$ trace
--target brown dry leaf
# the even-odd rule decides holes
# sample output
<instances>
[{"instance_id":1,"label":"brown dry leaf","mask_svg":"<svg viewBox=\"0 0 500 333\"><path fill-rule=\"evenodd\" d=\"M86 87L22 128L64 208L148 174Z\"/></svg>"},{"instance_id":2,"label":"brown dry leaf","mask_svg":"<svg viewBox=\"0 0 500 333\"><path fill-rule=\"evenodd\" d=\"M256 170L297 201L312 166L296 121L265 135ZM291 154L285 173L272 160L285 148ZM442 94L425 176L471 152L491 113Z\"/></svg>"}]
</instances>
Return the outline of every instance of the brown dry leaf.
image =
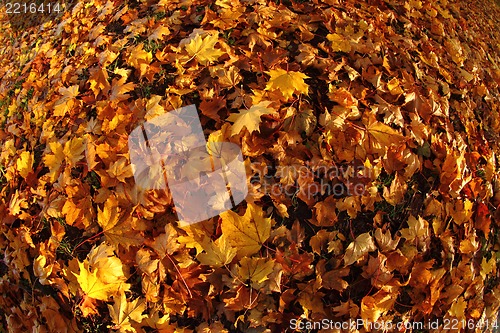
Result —
<instances>
[{"instance_id":1,"label":"brown dry leaf","mask_svg":"<svg viewBox=\"0 0 500 333\"><path fill-rule=\"evenodd\" d=\"M27 151L23 151L20 155L16 162L16 168L19 173L23 178L27 177L29 173L33 172L33 154Z\"/></svg>"},{"instance_id":2,"label":"brown dry leaf","mask_svg":"<svg viewBox=\"0 0 500 333\"><path fill-rule=\"evenodd\" d=\"M394 239L392 238L390 230L382 231L382 229L378 228L377 228L375 232L375 238L377 242L379 249L383 252L393 251L395 250L399 243L400 238L398 236Z\"/></svg>"},{"instance_id":3,"label":"brown dry leaf","mask_svg":"<svg viewBox=\"0 0 500 333\"><path fill-rule=\"evenodd\" d=\"M370 252L377 250L372 237L369 233L363 233L357 237L354 241L350 243L345 252L344 259L344 266L348 266L352 264L360 259Z\"/></svg>"},{"instance_id":4,"label":"brown dry leaf","mask_svg":"<svg viewBox=\"0 0 500 333\"><path fill-rule=\"evenodd\" d=\"M368 152L382 154L392 145L399 145L406 141L405 137L389 126L384 124L377 121L373 121L367 128L367 139L365 142L365 146Z\"/></svg>"},{"instance_id":5,"label":"brown dry leaf","mask_svg":"<svg viewBox=\"0 0 500 333\"><path fill-rule=\"evenodd\" d=\"M425 239L429 237L429 226L428 222L421 217L416 218L412 215L410 215L407 222L409 227L401 229L401 236L410 242L416 239L421 240Z\"/></svg>"},{"instance_id":6,"label":"brown dry leaf","mask_svg":"<svg viewBox=\"0 0 500 333\"><path fill-rule=\"evenodd\" d=\"M117 198L111 195L105 202L103 209L98 208L98 223L102 228L106 239L116 247L120 244L127 247L141 244L144 240L140 233L134 230L133 231L134 219L128 211L122 212L121 208L119 208Z\"/></svg>"},{"instance_id":7,"label":"brown dry leaf","mask_svg":"<svg viewBox=\"0 0 500 333\"><path fill-rule=\"evenodd\" d=\"M387 202L394 206L401 203L403 200L407 190L407 185L403 177L398 173L396 173L395 177L391 183L390 188L384 187L383 193L383 197L385 198Z\"/></svg>"},{"instance_id":8,"label":"brown dry leaf","mask_svg":"<svg viewBox=\"0 0 500 333\"><path fill-rule=\"evenodd\" d=\"M337 199L332 195L323 201L319 202L314 206L315 210L315 220L312 221L312 223L318 226L330 226L334 225L337 221L337 215L335 211L336 209Z\"/></svg>"}]
</instances>

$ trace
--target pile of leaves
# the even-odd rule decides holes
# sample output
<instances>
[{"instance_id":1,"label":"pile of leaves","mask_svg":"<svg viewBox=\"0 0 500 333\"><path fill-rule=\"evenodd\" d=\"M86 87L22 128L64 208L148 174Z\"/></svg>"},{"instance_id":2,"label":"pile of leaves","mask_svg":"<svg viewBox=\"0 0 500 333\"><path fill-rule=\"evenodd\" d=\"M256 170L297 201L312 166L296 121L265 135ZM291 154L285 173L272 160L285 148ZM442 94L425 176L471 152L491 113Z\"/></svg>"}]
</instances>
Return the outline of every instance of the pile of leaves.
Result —
<instances>
[{"instance_id":1,"label":"pile of leaves","mask_svg":"<svg viewBox=\"0 0 500 333\"><path fill-rule=\"evenodd\" d=\"M493 0L466 1L326 0L218 0L214 1L178 0L97 0L61 3L62 12L21 16L0 11L0 140L2 144L0 162L0 332L279 332L291 328L291 323L363 319L367 322L409 322L439 320L441 330L446 321L478 325L468 331L490 330L500 308L500 192L499 161L500 9ZM248 170L249 194L245 202L213 219L187 226L179 225L169 191L139 189L135 182L128 151L128 134L144 121L189 104L196 104L207 139L239 144ZM363 333L370 329L362 325L355 328Z\"/></svg>"}]
</instances>

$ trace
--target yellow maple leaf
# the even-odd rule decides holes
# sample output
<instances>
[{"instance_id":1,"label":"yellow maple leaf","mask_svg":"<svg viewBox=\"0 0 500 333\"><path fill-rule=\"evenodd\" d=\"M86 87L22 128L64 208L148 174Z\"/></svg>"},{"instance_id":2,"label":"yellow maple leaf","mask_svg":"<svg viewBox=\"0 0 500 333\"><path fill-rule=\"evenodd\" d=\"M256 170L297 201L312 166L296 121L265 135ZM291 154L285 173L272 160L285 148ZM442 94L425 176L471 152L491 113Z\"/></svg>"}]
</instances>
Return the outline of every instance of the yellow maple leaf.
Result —
<instances>
[{"instance_id":1,"label":"yellow maple leaf","mask_svg":"<svg viewBox=\"0 0 500 333\"><path fill-rule=\"evenodd\" d=\"M110 88L110 85L108 81L108 74L106 69L104 68L98 68L100 67L89 70L91 74L88 81L90 84L90 88L93 92L95 97L99 96L97 95L102 91L106 95Z\"/></svg>"},{"instance_id":2,"label":"yellow maple leaf","mask_svg":"<svg viewBox=\"0 0 500 333\"><path fill-rule=\"evenodd\" d=\"M399 95L404 93L403 89L401 88L400 83L398 78L392 78L387 84L387 86L389 90L392 95Z\"/></svg>"},{"instance_id":3,"label":"yellow maple leaf","mask_svg":"<svg viewBox=\"0 0 500 333\"><path fill-rule=\"evenodd\" d=\"M210 240L206 242L202 243L203 248L206 252L198 254L197 258L201 264L205 265L209 265L217 268L230 263L236 255L237 252L235 248L231 247L226 237L222 236L214 242Z\"/></svg>"},{"instance_id":4,"label":"yellow maple leaf","mask_svg":"<svg viewBox=\"0 0 500 333\"><path fill-rule=\"evenodd\" d=\"M75 274L73 273L76 277L81 289L87 296L95 299L107 301L110 296L118 291L121 287L121 283L106 283L102 281L97 277L97 272L94 270L92 273L89 269L84 263L79 262L80 274Z\"/></svg>"},{"instance_id":5,"label":"yellow maple leaf","mask_svg":"<svg viewBox=\"0 0 500 333\"><path fill-rule=\"evenodd\" d=\"M83 138L75 137L65 143L63 151L64 154L67 162L69 166L74 166L76 162L77 162L83 157L83 153L85 149L84 140Z\"/></svg>"},{"instance_id":6,"label":"yellow maple leaf","mask_svg":"<svg viewBox=\"0 0 500 333\"><path fill-rule=\"evenodd\" d=\"M270 236L271 224L271 218L264 218L264 213L261 208L254 204L249 203L243 217L232 211L228 211L220 214L222 221L221 227L223 236L227 238L229 244L237 250L237 258L251 255L259 251L262 245Z\"/></svg>"},{"instance_id":7,"label":"yellow maple leaf","mask_svg":"<svg viewBox=\"0 0 500 333\"><path fill-rule=\"evenodd\" d=\"M118 202L115 196L110 196L106 201L102 210L98 206L98 223L102 228L106 239L112 244L116 246L120 244L127 248L130 246L141 244L144 240L139 232L133 229L134 221L135 218L131 216L131 214L129 210L122 212L118 206Z\"/></svg>"},{"instance_id":8,"label":"yellow maple leaf","mask_svg":"<svg viewBox=\"0 0 500 333\"><path fill-rule=\"evenodd\" d=\"M228 121L234 122L231 128L231 135L236 135L240 133L244 127L251 133L255 131L260 132L259 126L261 121L261 116L267 114L272 114L276 112L273 108L268 107L271 102L267 101L263 101L253 106L248 109L240 109L238 113L232 114L228 117Z\"/></svg>"},{"instance_id":9,"label":"yellow maple leaf","mask_svg":"<svg viewBox=\"0 0 500 333\"><path fill-rule=\"evenodd\" d=\"M149 65L152 59L152 55L151 52L146 51L143 49L143 45L142 43L138 45L132 50L131 51L128 60L129 63L140 72L140 77L142 77L147 71L149 67Z\"/></svg>"},{"instance_id":10,"label":"yellow maple leaf","mask_svg":"<svg viewBox=\"0 0 500 333\"><path fill-rule=\"evenodd\" d=\"M377 250L372 237L369 233L363 233L356 238L353 242L351 242L345 252L344 259L345 266L349 266L370 252Z\"/></svg>"},{"instance_id":11,"label":"yellow maple leaf","mask_svg":"<svg viewBox=\"0 0 500 333\"><path fill-rule=\"evenodd\" d=\"M209 34L203 38L199 33L187 44L186 43L185 48L191 58L196 58L200 64L205 65L214 61L218 60L219 57L225 53L220 50L215 48L215 45L218 41L218 34Z\"/></svg>"},{"instance_id":12,"label":"yellow maple leaf","mask_svg":"<svg viewBox=\"0 0 500 333\"><path fill-rule=\"evenodd\" d=\"M137 298L130 302L127 301L125 293L121 291L120 298L115 298L113 306L109 305L108 306L109 311L112 321L115 325L111 327L113 330L117 330L120 332L136 332L136 330L131 324L131 320L138 323L142 322L142 318L148 317L142 313L146 310L146 304L143 298Z\"/></svg>"},{"instance_id":13,"label":"yellow maple leaf","mask_svg":"<svg viewBox=\"0 0 500 333\"><path fill-rule=\"evenodd\" d=\"M106 201L102 210L98 206L98 221L99 225L104 229L102 230L107 230L113 227L117 222L119 218L119 211L118 204L117 200L115 196L110 196Z\"/></svg>"},{"instance_id":14,"label":"yellow maple leaf","mask_svg":"<svg viewBox=\"0 0 500 333\"><path fill-rule=\"evenodd\" d=\"M344 36L337 33L332 33L334 34L329 34L327 35L327 39L332 42L332 50L335 52L346 52L346 53L351 51L351 45L349 41Z\"/></svg>"},{"instance_id":15,"label":"yellow maple leaf","mask_svg":"<svg viewBox=\"0 0 500 333\"><path fill-rule=\"evenodd\" d=\"M24 178L26 178L28 174L32 172L33 171L32 166L33 168L33 154L27 151L23 151L20 155L16 162L16 168L20 175Z\"/></svg>"},{"instance_id":16,"label":"yellow maple leaf","mask_svg":"<svg viewBox=\"0 0 500 333\"><path fill-rule=\"evenodd\" d=\"M109 99L112 103L114 105L118 104L121 101L128 99L131 96L127 93L135 89L135 84L131 82L127 83L125 83L127 79L125 76L119 79L114 78L112 82L111 95L110 93Z\"/></svg>"},{"instance_id":17,"label":"yellow maple leaf","mask_svg":"<svg viewBox=\"0 0 500 333\"><path fill-rule=\"evenodd\" d=\"M264 258L253 258L243 257L240 262L240 266L238 269L238 275L241 281L250 281L252 288L260 289L265 281L269 280L269 275L273 272L274 266L274 260L268 260Z\"/></svg>"},{"instance_id":18,"label":"yellow maple leaf","mask_svg":"<svg viewBox=\"0 0 500 333\"><path fill-rule=\"evenodd\" d=\"M480 275L484 278L482 279L486 279L486 276L496 271L496 262L498 257L500 257L500 256L496 255L499 252L493 252L493 256L491 257L489 261L484 257L483 257L480 268Z\"/></svg>"},{"instance_id":19,"label":"yellow maple leaf","mask_svg":"<svg viewBox=\"0 0 500 333\"><path fill-rule=\"evenodd\" d=\"M451 203L447 203L446 207L447 206L450 212L450 214L456 224L461 225L466 222L470 220L474 212L473 209L474 203L467 199L463 200L457 199L454 205Z\"/></svg>"},{"instance_id":20,"label":"yellow maple leaf","mask_svg":"<svg viewBox=\"0 0 500 333\"><path fill-rule=\"evenodd\" d=\"M54 265L52 264L47 264L47 258L45 255L41 254L34 260L33 270L35 275L39 280L42 285L48 285L50 284L50 280L49 278L52 273L52 272Z\"/></svg>"},{"instance_id":21,"label":"yellow maple leaf","mask_svg":"<svg viewBox=\"0 0 500 333\"><path fill-rule=\"evenodd\" d=\"M429 236L429 227L428 222L421 217L416 218L411 214L407 222L409 227L401 229L401 236L407 240L412 241L418 238L424 238Z\"/></svg>"},{"instance_id":22,"label":"yellow maple leaf","mask_svg":"<svg viewBox=\"0 0 500 333\"><path fill-rule=\"evenodd\" d=\"M161 96L157 95L152 95L150 99L146 102L146 112L145 119L149 121L150 120L165 113L165 111L163 107L160 103L161 103Z\"/></svg>"},{"instance_id":23,"label":"yellow maple leaf","mask_svg":"<svg viewBox=\"0 0 500 333\"><path fill-rule=\"evenodd\" d=\"M48 167L49 171L50 181L54 182L58 175L61 165L65 158L63 145L59 141L53 142L48 143L51 153L44 156L43 158L44 164Z\"/></svg>"},{"instance_id":24,"label":"yellow maple leaf","mask_svg":"<svg viewBox=\"0 0 500 333\"><path fill-rule=\"evenodd\" d=\"M276 69L267 72L270 76L270 80L267 84L265 90L279 90L287 100L288 99L291 98L293 93L301 93L308 94L308 85L304 81L304 79L310 78L304 74L299 72L287 71L280 69Z\"/></svg>"},{"instance_id":25,"label":"yellow maple leaf","mask_svg":"<svg viewBox=\"0 0 500 333\"><path fill-rule=\"evenodd\" d=\"M408 222L408 228L401 229L401 237L405 238L408 241L415 246L423 250L429 246L430 239L429 236L429 223L421 217L416 218L410 215Z\"/></svg>"},{"instance_id":26,"label":"yellow maple leaf","mask_svg":"<svg viewBox=\"0 0 500 333\"><path fill-rule=\"evenodd\" d=\"M58 89L60 94L61 92L62 96L55 104L54 107L54 116L63 116L74 107L77 103L76 97L78 96L79 92L79 85L74 85L67 88L62 87Z\"/></svg>"},{"instance_id":27,"label":"yellow maple leaf","mask_svg":"<svg viewBox=\"0 0 500 333\"><path fill-rule=\"evenodd\" d=\"M92 270L96 272L97 277L104 283L114 283L125 282L127 279L124 272L124 267L120 259L114 253L114 248L106 243L103 243L98 246L93 248L88 255L88 263Z\"/></svg>"},{"instance_id":28,"label":"yellow maple leaf","mask_svg":"<svg viewBox=\"0 0 500 333\"><path fill-rule=\"evenodd\" d=\"M464 298L463 296L460 296L457 301L453 302L453 303L448 311L449 314L454 317L460 319L464 319L465 310L467 309L467 303L468 303Z\"/></svg>"},{"instance_id":29,"label":"yellow maple leaf","mask_svg":"<svg viewBox=\"0 0 500 333\"><path fill-rule=\"evenodd\" d=\"M364 297L361 302L361 318L363 319L365 327L368 331L367 323L374 323L378 321L380 317L392 308L396 300L393 293L384 290L380 290L372 296L368 295Z\"/></svg>"}]
</instances>

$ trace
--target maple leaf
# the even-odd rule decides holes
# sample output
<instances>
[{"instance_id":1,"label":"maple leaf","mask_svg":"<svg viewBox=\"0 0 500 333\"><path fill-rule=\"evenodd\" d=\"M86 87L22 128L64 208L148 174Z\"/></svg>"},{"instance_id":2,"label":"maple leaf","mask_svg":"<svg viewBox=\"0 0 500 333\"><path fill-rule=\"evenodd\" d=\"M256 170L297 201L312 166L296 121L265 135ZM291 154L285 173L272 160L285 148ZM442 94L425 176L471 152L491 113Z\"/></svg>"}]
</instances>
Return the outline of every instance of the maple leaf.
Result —
<instances>
[{"instance_id":1,"label":"maple leaf","mask_svg":"<svg viewBox=\"0 0 500 333\"><path fill-rule=\"evenodd\" d=\"M102 228L107 240L111 242L114 245L121 244L127 248L132 245L137 245L142 243L143 237L136 231L132 229L133 222L133 218L128 211L121 212L118 207L118 202L115 196L110 196L106 201L102 210L98 207L98 223Z\"/></svg>"},{"instance_id":2,"label":"maple leaf","mask_svg":"<svg viewBox=\"0 0 500 333\"><path fill-rule=\"evenodd\" d=\"M369 233L363 233L357 237L354 241L350 243L345 252L344 259L344 265L348 266L352 264L370 252L377 250L372 237Z\"/></svg>"},{"instance_id":3,"label":"maple leaf","mask_svg":"<svg viewBox=\"0 0 500 333\"><path fill-rule=\"evenodd\" d=\"M177 232L173 226L168 223L165 227L165 233L162 234L155 239L150 246L154 249L161 259L168 255L172 255L176 251L178 250L180 246L177 241L178 236Z\"/></svg>"},{"instance_id":4,"label":"maple leaf","mask_svg":"<svg viewBox=\"0 0 500 333\"><path fill-rule=\"evenodd\" d=\"M167 26L159 25L151 34L148 38L149 41L156 40L154 41L164 38L165 35L166 36L170 35L170 31Z\"/></svg>"},{"instance_id":5,"label":"maple leaf","mask_svg":"<svg viewBox=\"0 0 500 333\"><path fill-rule=\"evenodd\" d=\"M136 261L139 268L142 272L148 275L150 275L155 271L158 269L159 259L151 259L151 254L153 253L149 250L143 249L139 249L136 254Z\"/></svg>"},{"instance_id":6,"label":"maple leaf","mask_svg":"<svg viewBox=\"0 0 500 333\"><path fill-rule=\"evenodd\" d=\"M335 52L345 52L347 53L351 51L351 45L349 41L343 36L339 34L335 33L333 34L329 34L326 36L328 40L332 42L332 50Z\"/></svg>"},{"instance_id":7,"label":"maple leaf","mask_svg":"<svg viewBox=\"0 0 500 333\"><path fill-rule=\"evenodd\" d=\"M364 321L365 328L368 330L367 324L377 322L381 316L392 308L397 298L397 294L395 295L392 293L384 290L380 290L372 296L369 295L364 297L361 302L361 317Z\"/></svg>"},{"instance_id":8,"label":"maple leaf","mask_svg":"<svg viewBox=\"0 0 500 333\"><path fill-rule=\"evenodd\" d=\"M97 67L90 70L90 76L88 81L90 84L90 88L93 92L95 97L97 97L100 92L103 92L103 94L107 94L110 88L110 85L108 81L108 74L106 69Z\"/></svg>"},{"instance_id":9,"label":"maple leaf","mask_svg":"<svg viewBox=\"0 0 500 333\"><path fill-rule=\"evenodd\" d=\"M141 323L143 318L148 316L142 313L146 310L146 304L143 298L137 298L130 302L127 301L125 293L121 292L119 298L115 296L113 306L108 305L108 307L112 322L116 325L110 327L114 330L125 333L126 332L136 332L136 330L131 324L131 320L137 323Z\"/></svg>"},{"instance_id":10,"label":"maple leaf","mask_svg":"<svg viewBox=\"0 0 500 333\"><path fill-rule=\"evenodd\" d=\"M126 179L131 177L133 176L133 172L131 164L128 161L125 157L122 157L116 161L111 165L107 171L107 172L110 176L115 178L119 180L121 182L125 182Z\"/></svg>"},{"instance_id":11,"label":"maple leaf","mask_svg":"<svg viewBox=\"0 0 500 333\"><path fill-rule=\"evenodd\" d=\"M23 151L20 155L16 162L16 168L20 175L24 178L26 178L33 170L33 154L27 151Z\"/></svg>"},{"instance_id":12,"label":"maple leaf","mask_svg":"<svg viewBox=\"0 0 500 333\"><path fill-rule=\"evenodd\" d=\"M267 72L270 76L270 79L266 86L265 90L279 90L287 100L292 97L292 93L301 93L308 94L308 85L304 81L304 79L310 78L304 74L299 72L287 71L278 68Z\"/></svg>"},{"instance_id":13,"label":"maple leaf","mask_svg":"<svg viewBox=\"0 0 500 333\"><path fill-rule=\"evenodd\" d=\"M330 226L334 225L337 221L337 216L335 211L336 207L336 203L337 201L332 194L323 201L316 203L314 207L315 209L315 219L311 222L316 225L321 226Z\"/></svg>"},{"instance_id":14,"label":"maple leaf","mask_svg":"<svg viewBox=\"0 0 500 333\"><path fill-rule=\"evenodd\" d=\"M140 77L144 76L146 72L150 66L149 65L152 59L152 55L151 52L145 51L143 48L143 44L141 43L136 46L130 53L130 55L128 59L128 62L140 72Z\"/></svg>"},{"instance_id":15,"label":"maple leaf","mask_svg":"<svg viewBox=\"0 0 500 333\"><path fill-rule=\"evenodd\" d=\"M135 85L133 82L125 83L127 79L127 77L123 77L119 79L114 78L112 81L111 95L110 93L109 99L112 103L114 105L118 104L121 100L122 101L126 100L131 96L127 93L135 89Z\"/></svg>"},{"instance_id":16,"label":"maple leaf","mask_svg":"<svg viewBox=\"0 0 500 333\"><path fill-rule=\"evenodd\" d=\"M79 92L79 85L74 85L67 88L63 87L59 88L59 92L63 96L54 104L54 116L63 116L74 107L77 103L76 97L78 96Z\"/></svg>"},{"instance_id":17,"label":"maple leaf","mask_svg":"<svg viewBox=\"0 0 500 333\"><path fill-rule=\"evenodd\" d=\"M65 159L70 167L73 167L77 161L78 162L83 157L83 153L85 149L84 140L83 138L82 138L75 137L65 143L64 147L63 152L65 156Z\"/></svg>"},{"instance_id":18,"label":"maple leaf","mask_svg":"<svg viewBox=\"0 0 500 333\"><path fill-rule=\"evenodd\" d=\"M269 260L265 258L251 258L245 257L240 260L240 266L238 269L238 275L241 281L250 281L252 288L259 289L263 288L263 283L269 279L269 275L273 272L275 263L274 260Z\"/></svg>"},{"instance_id":19,"label":"maple leaf","mask_svg":"<svg viewBox=\"0 0 500 333\"><path fill-rule=\"evenodd\" d=\"M387 84L387 86L389 90L392 95L399 95L404 93L403 89L400 87L400 83L398 79L399 78L392 78Z\"/></svg>"},{"instance_id":20,"label":"maple leaf","mask_svg":"<svg viewBox=\"0 0 500 333\"><path fill-rule=\"evenodd\" d=\"M226 237L221 237L214 242L203 243L202 246L206 253L202 253L198 254L197 258L201 263L205 265L209 265L216 268L225 265L229 264L237 254L237 250L230 245Z\"/></svg>"},{"instance_id":21,"label":"maple leaf","mask_svg":"<svg viewBox=\"0 0 500 333\"><path fill-rule=\"evenodd\" d=\"M379 227L375 232L375 238L377 242L379 248L382 252L389 251L394 251L396 248L399 242L399 237L395 237L397 238L393 240L390 230L386 230L384 233Z\"/></svg>"},{"instance_id":22,"label":"maple leaf","mask_svg":"<svg viewBox=\"0 0 500 333\"><path fill-rule=\"evenodd\" d=\"M222 221L222 225L221 225L223 237L226 237L229 244L237 250L237 258L240 258L244 256L249 256L259 251L262 245L270 236L271 224L271 218L264 218L264 213L260 207L250 202L243 217L232 211L228 211L220 214Z\"/></svg>"},{"instance_id":23,"label":"maple leaf","mask_svg":"<svg viewBox=\"0 0 500 333\"><path fill-rule=\"evenodd\" d=\"M43 158L44 164L48 167L49 171L50 181L54 182L57 177L60 167L65 158L64 150L63 146L60 142L56 141L57 142L51 142L47 144L51 152L50 154L46 154Z\"/></svg>"},{"instance_id":24,"label":"maple leaf","mask_svg":"<svg viewBox=\"0 0 500 333\"><path fill-rule=\"evenodd\" d=\"M316 266L316 273L318 277L317 281L322 288L329 289L333 289L341 292L346 289L350 284L342 278L349 275L350 271L350 267L339 268L335 268L331 270L326 270L327 260L321 259Z\"/></svg>"},{"instance_id":25,"label":"maple leaf","mask_svg":"<svg viewBox=\"0 0 500 333\"><path fill-rule=\"evenodd\" d=\"M236 114L232 114L226 119L235 123L231 126L231 135L235 135L240 134L244 126L251 134L255 131L260 132L259 125L261 121L261 116L267 114L272 114L276 112L273 108L267 107L272 103L268 101L263 101L253 106L248 109L242 109Z\"/></svg>"},{"instance_id":26,"label":"maple leaf","mask_svg":"<svg viewBox=\"0 0 500 333\"><path fill-rule=\"evenodd\" d=\"M201 64L205 65L212 62L217 60L222 55L226 53L214 47L218 40L218 34L209 34L202 38L200 33L193 37L190 42L185 45L185 49L191 57L191 58L195 57Z\"/></svg>"},{"instance_id":27,"label":"maple leaf","mask_svg":"<svg viewBox=\"0 0 500 333\"><path fill-rule=\"evenodd\" d=\"M52 273L53 268L54 264L48 264L47 266L47 257L43 255L39 255L34 261L33 271L35 275L39 280L42 285L49 285L50 283L49 278Z\"/></svg>"},{"instance_id":28,"label":"maple leaf","mask_svg":"<svg viewBox=\"0 0 500 333\"><path fill-rule=\"evenodd\" d=\"M500 252L494 252L494 255L488 260L484 257L483 257L480 268L480 275L485 279L487 275L495 271L497 266L496 264L498 259L500 256Z\"/></svg>"},{"instance_id":29,"label":"maple leaf","mask_svg":"<svg viewBox=\"0 0 500 333\"><path fill-rule=\"evenodd\" d=\"M398 145L406 141L405 137L389 126L377 121L373 121L367 128L368 137L367 144L368 142L368 147L367 151L373 153L384 154L386 150L390 145L394 144Z\"/></svg>"},{"instance_id":30,"label":"maple leaf","mask_svg":"<svg viewBox=\"0 0 500 333\"><path fill-rule=\"evenodd\" d=\"M411 214L407 222L409 227L401 229L401 237L402 237L409 241L412 241L416 239L421 239L425 238L429 236L429 229L428 222L421 217L416 218Z\"/></svg>"},{"instance_id":31,"label":"maple leaf","mask_svg":"<svg viewBox=\"0 0 500 333\"><path fill-rule=\"evenodd\" d=\"M307 106L302 108L303 103L298 104L301 106L298 110L296 108L290 107L287 109L287 113L285 117L284 126L285 131L294 131L300 134L303 132L308 136L312 134L316 126L317 122L317 118L312 109Z\"/></svg>"},{"instance_id":32,"label":"maple leaf","mask_svg":"<svg viewBox=\"0 0 500 333\"><path fill-rule=\"evenodd\" d=\"M150 120L165 113L163 106L159 104L161 101L161 96L157 95L152 95L150 99L147 101L146 106L146 115L143 117L147 120Z\"/></svg>"},{"instance_id":33,"label":"maple leaf","mask_svg":"<svg viewBox=\"0 0 500 333\"><path fill-rule=\"evenodd\" d=\"M284 319L311 320L329 317L363 319L367 325L399 319L407 323L440 314L446 319L496 320L499 290L486 285L497 277L499 253L495 246L500 218L500 192L496 160L500 127L495 107L500 81L496 48L498 18L494 2L482 2L479 11L458 2L411 0L388 8L373 21L378 2L327 1L316 7L307 2L286 6L278 2L216 0L209 6L190 1L158 0L150 11L126 2L94 1L77 3L65 14L48 20L38 14L26 29L12 30L30 14L0 24L5 32L0 37L10 52L0 52L0 222L2 324L14 332L75 332L84 322L97 324L103 331L222 332L244 328L255 331L278 330ZM198 101L209 153L187 152L178 178L201 174L225 153L218 142L230 141L241 144L249 170L262 170L245 205L188 227L178 221L168 189L147 189L132 180L126 135L144 119L148 121L172 108L177 109L189 101ZM359 160L372 173L361 180L367 187L363 195L334 196L322 183L333 185L353 179L328 172L332 166ZM379 202L406 206L413 213L399 231L390 231ZM346 236L331 226L351 218L353 229L373 210L373 231L346 241ZM42 284L58 288L58 292L34 297L23 280L32 276ZM73 256L87 252L89 243L97 243L83 262L57 255L71 241L78 241ZM431 231L442 244L442 255L428 261ZM163 174L161 164L153 164L141 175L153 184ZM221 211L232 208L218 190L207 202ZM360 294L352 293L352 276L372 285ZM380 175L395 175L393 182L380 188ZM418 172L418 194L406 195ZM80 319L92 315L109 319L109 324ZM275 229L269 213L283 217ZM358 296L338 301L331 293ZM395 304L399 297L405 300L411 311ZM305 220L319 227L312 236ZM327 29L318 29L318 18L326 20ZM207 199L194 196L194 203L206 204ZM181 143L189 146L193 140L184 135ZM169 135L158 128L162 143ZM424 29L430 38L420 38Z\"/></svg>"},{"instance_id":34,"label":"maple leaf","mask_svg":"<svg viewBox=\"0 0 500 333\"><path fill-rule=\"evenodd\" d=\"M102 243L98 246L93 248L88 255L88 263L91 268L96 272L97 276L102 282L107 283L114 283L125 282L127 279L124 272L124 267L121 261L114 253L114 248L106 243Z\"/></svg>"},{"instance_id":35,"label":"maple leaf","mask_svg":"<svg viewBox=\"0 0 500 333\"><path fill-rule=\"evenodd\" d=\"M407 185L404 180L403 176L398 173L397 172L395 177L391 183L390 188L384 187L383 192L383 196L387 202L394 206L402 202L407 189Z\"/></svg>"},{"instance_id":36,"label":"maple leaf","mask_svg":"<svg viewBox=\"0 0 500 333\"><path fill-rule=\"evenodd\" d=\"M83 263L79 262L80 274L75 274L73 273L76 277L80 287L87 296L95 299L107 301L109 297L119 291L122 286L122 282L116 283L106 283L102 281L97 277L97 271L90 272L89 268Z\"/></svg>"}]
</instances>

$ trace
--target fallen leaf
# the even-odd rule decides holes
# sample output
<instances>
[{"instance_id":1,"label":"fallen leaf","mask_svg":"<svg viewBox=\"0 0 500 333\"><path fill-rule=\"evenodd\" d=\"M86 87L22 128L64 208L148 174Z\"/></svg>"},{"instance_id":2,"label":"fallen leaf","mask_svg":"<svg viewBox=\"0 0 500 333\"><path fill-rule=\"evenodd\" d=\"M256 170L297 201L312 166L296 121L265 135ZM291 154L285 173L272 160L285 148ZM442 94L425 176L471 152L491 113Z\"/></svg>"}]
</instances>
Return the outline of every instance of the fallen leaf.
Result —
<instances>
[{"instance_id":1,"label":"fallen leaf","mask_svg":"<svg viewBox=\"0 0 500 333\"><path fill-rule=\"evenodd\" d=\"M350 243L345 252L344 257L344 266L348 266L352 264L360 259L370 252L377 250L372 237L369 233L363 233L357 237L354 241Z\"/></svg>"},{"instance_id":2,"label":"fallen leaf","mask_svg":"<svg viewBox=\"0 0 500 333\"><path fill-rule=\"evenodd\" d=\"M270 91L278 90L282 93L286 100L292 97L292 94L296 93L300 94L302 93L307 95L309 90L309 86L304 82L304 79L310 78L304 74L299 72L287 71L280 69L275 69L268 72L266 72L270 75L270 79L266 86L265 90L272 90Z\"/></svg>"},{"instance_id":3,"label":"fallen leaf","mask_svg":"<svg viewBox=\"0 0 500 333\"><path fill-rule=\"evenodd\" d=\"M144 299L137 298L129 303L124 292L121 292L119 297L114 298L114 305L108 305L109 313L112 321L115 325L111 327L113 330L117 330L124 333L127 332L136 332L136 330L131 324L131 320L137 323L141 323L143 318L147 318L147 315L142 313L146 310L146 304Z\"/></svg>"},{"instance_id":4,"label":"fallen leaf","mask_svg":"<svg viewBox=\"0 0 500 333\"><path fill-rule=\"evenodd\" d=\"M224 52L220 50L215 48L215 45L218 41L218 34L208 34L204 37L201 36L201 34L197 34L190 42L185 45L185 48L191 58L196 58L201 64L205 65L218 60L218 58L224 54Z\"/></svg>"},{"instance_id":5,"label":"fallen leaf","mask_svg":"<svg viewBox=\"0 0 500 333\"><path fill-rule=\"evenodd\" d=\"M264 115L277 113L273 108L267 107L272 103L268 101L261 101L259 104L253 105L248 109L242 109L236 114L232 114L226 119L234 123L231 128L231 134L236 135L241 133L243 128L245 128L251 133L256 132L254 131L260 132L259 126L261 122L261 116Z\"/></svg>"},{"instance_id":6,"label":"fallen leaf","mask_svg":"<svg viewBox=\"0 0 500 333\"><path fill-rule=\"evenodd\" d=\"M261 247L270 236L271 222L271 218L265 218L262 209L254 204L249 203L243 217L232 211L228 211L220 214L222 221L222 237L226 237L230 245L237 250L236 258L241 258L245 256L249 256L259 251Z\"/></svg>"}]
</instances>

